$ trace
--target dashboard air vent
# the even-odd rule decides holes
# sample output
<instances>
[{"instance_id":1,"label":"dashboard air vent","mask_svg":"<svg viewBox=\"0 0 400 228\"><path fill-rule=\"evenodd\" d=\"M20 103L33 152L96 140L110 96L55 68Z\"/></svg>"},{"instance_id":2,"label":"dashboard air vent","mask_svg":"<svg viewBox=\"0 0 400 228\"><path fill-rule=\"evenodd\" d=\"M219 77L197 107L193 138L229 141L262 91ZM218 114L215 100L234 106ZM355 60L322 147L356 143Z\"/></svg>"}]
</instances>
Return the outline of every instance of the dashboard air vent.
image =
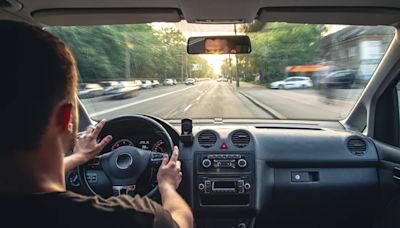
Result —
<instances>
[{"instance_id":1,"label":"dashboard air vent","mask_svg":"<svg viewBox=\"0 0 400 228\"><path fill-rule=\"evenodd\" d=\"M214 146L217 140L217 137L215 133L211 131L203 131L198 137L198 141L199 145L205 148L209 148Z\"/></svg>"},{"instance_id":2,"label":"dashboard air vent","mask_svg":"<svg viewBox=\"0 0 400 228\"><path fill-rule=\"evenodd\" d=\"M359 138L353 138L347 141L347 147L350 152L355 155L360 156L364 155L366 152L367 147L366 143L363 139Z\"/></svg>"},{"instance_id":3,"label":"dashboard air vent","mask_svg":"<svg viewBox=\"0 0 400 228\"><path fill-rule=\"evenodd\" d=\"M236 131L232 134L231 138L232 144L239 148L243 148L247 146L250 142L250 135L245 131Z\"/></svg>"}]
</instances>

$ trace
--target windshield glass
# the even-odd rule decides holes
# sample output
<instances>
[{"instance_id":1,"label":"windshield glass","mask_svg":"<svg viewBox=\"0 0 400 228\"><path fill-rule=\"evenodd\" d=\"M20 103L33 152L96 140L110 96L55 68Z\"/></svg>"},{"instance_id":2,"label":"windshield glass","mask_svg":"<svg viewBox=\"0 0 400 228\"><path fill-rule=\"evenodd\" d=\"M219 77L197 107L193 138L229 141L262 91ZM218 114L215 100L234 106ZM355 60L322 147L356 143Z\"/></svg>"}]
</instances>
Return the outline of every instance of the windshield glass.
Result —
<instances>
[{"instance_id":1,"label":"windshield glass","mask_svg":"<svg viewBox=\"0 0 400 228\"><path fill-rule=\"evenodd\" d=\"M57 36L68 45L76 57L80 76L79 90L78 95L93 119L112 118L120 115L141 114L149 114L168 120L187 118L200 119L290 119L337 120L345 118L356 102L384 55L395 34L395 29L391 27L375 26L319 25L282 23L264 23L256 22L249 24L227 25L207 25L189 24L183 21L178 23L153 23L149 24L67 27L49 27L45 29ZM186 50L186 42L190 36L235 35L249 35L252 46L252 54L228 55L187 55Z\"/></svg>"}]
</instances>

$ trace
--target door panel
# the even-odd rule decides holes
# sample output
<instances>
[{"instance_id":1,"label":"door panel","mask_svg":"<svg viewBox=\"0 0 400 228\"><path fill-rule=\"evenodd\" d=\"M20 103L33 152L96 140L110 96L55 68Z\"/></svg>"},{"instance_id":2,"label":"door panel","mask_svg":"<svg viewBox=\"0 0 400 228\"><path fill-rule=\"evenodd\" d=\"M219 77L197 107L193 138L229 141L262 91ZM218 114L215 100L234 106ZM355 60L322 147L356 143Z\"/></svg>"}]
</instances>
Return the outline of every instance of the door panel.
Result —
<instances>
[{"instance_id":1,"label":"door panel","mask_svg":"<svg viewBox=\"0 0 400 228\"><path fill-rule=\"evenodd\" d=\"M380 183L380 200L378 209L377 214L377 218L376 227L383 228L400 228L400 148L399 148L374 140L380 159L379 171Z\"/></svg>"}]
</instances>

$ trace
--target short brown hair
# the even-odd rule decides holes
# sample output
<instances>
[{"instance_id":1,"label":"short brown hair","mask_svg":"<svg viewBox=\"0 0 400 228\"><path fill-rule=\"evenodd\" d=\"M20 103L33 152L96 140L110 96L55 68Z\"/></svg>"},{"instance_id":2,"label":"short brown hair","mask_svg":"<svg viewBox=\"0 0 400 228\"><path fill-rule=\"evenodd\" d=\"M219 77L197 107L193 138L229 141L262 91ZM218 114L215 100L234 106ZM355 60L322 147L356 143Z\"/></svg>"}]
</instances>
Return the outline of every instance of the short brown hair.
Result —
<instances>
[{"instance_id":1,"label":"short brown hair","mask_svg":"<svg viewBox=\"0 0 400 228\"><path fill-rule=\"evenodd\" d=\"M2 121L1 128L6 137L2 142L0 154L11 153L36 149L47 126L52 112L56 104L64 100L75 105L77 81L77 69L74 57L68 48L56 37L40 28L22 22L6 21L0 21L0 72L2 85L0 89L0 96L3 106L0 112L0 116Z\"/></svg>"}]
</instances>

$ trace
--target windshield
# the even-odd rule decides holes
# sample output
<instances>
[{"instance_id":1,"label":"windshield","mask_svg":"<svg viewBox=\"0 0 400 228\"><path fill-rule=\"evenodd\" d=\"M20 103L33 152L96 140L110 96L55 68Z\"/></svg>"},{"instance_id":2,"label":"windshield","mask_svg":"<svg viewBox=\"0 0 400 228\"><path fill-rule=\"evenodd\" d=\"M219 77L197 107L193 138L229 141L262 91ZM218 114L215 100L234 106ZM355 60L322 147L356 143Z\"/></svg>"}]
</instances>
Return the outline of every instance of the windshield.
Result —
<instances>
[{"instance_id":1,"label":"windshield","mask_svg":"<svg viewBox=\"0 0 400 228\"><path fill-rule=\"evenodd\" d=\"M394 36L395 29L391 27L375 26L319 25L282 23L264 23L256 22L249 24L227 25L207 25L189 24L184 21L177 23L154 23L148 24L69 27L49 27L45 29L57 36L67 44L76 57L80 76L79 97L93 119L112 118L120 115L147 114L170 120L186 118L201 119L295 119L320 120L339 120L346 117L356 102L384 55ZM235 35L249 35L252 47L251 54L229 55L190 55L186 53L186 44L189 37L215 35Z\"/></svg>"}]
</instances>

